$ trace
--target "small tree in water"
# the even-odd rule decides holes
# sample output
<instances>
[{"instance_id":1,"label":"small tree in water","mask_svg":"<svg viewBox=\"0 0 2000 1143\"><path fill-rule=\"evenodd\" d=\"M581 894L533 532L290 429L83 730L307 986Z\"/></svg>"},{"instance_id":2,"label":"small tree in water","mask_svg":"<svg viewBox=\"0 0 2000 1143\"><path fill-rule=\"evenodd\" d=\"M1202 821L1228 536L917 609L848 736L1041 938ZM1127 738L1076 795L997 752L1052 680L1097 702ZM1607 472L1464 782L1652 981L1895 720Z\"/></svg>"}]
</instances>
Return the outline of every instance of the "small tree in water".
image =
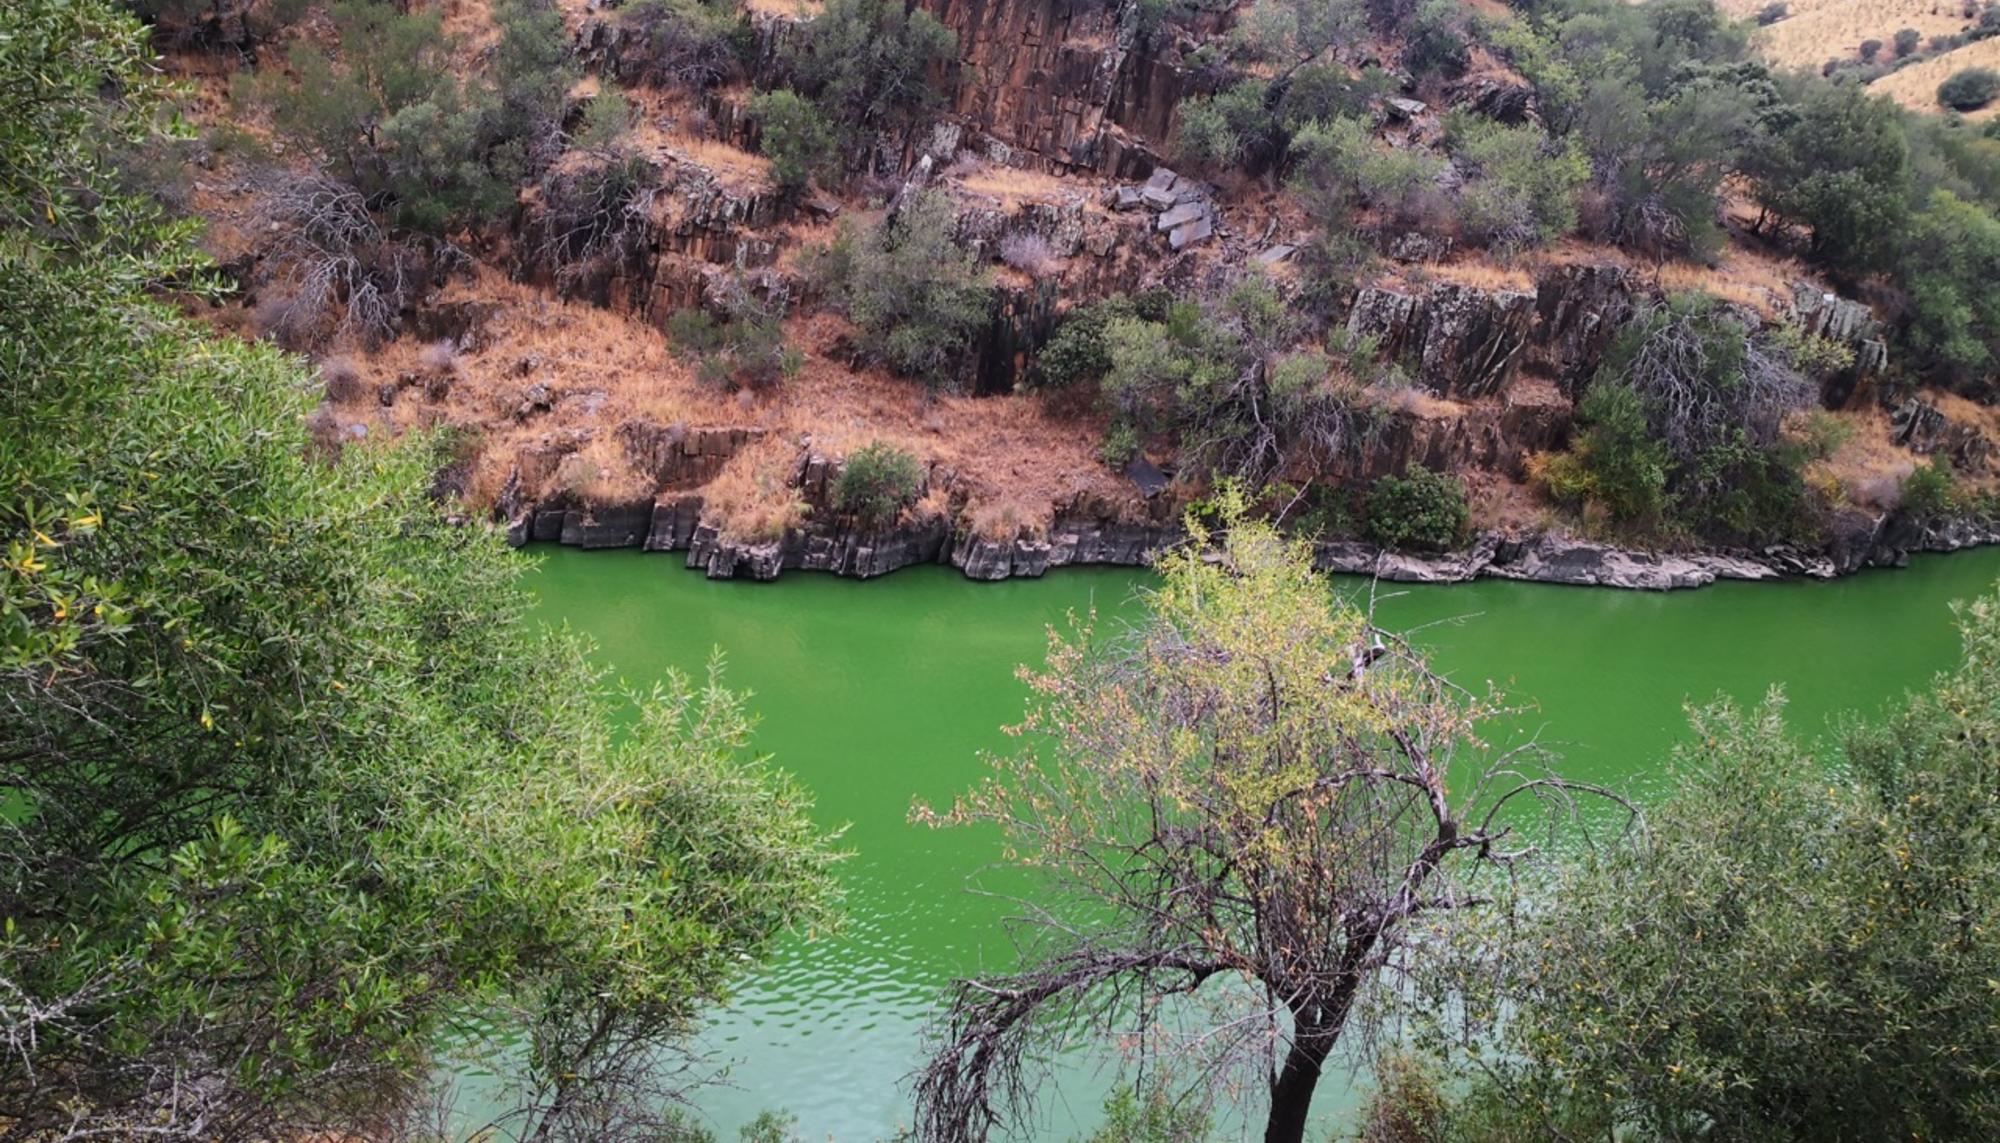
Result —
<instances>
[{"instance_id":1,"label":"small tree in water","mask_svg":"<svg viewBox=\"0 0 2000 1143\"><path fill-rule=\"evenodd\" d=\"M1335 1047L1359 1039L1386 972L1409 968L1430 946L1418 932L1488 900L1472 883L1482 869L1495 874L1533 848L1510 839L1499 810L1521 793L1563 801L1570 787L1525 769L1535 750L1491 751L1478 733L1497 701L1455 688L1353 606L1335 599L1311 565L1308 548L1244 518L1239 500L1225 495L1220 559L1203 558L1214 537L1190 520L1195 543L1165 560L1143 624L1116 638L1097 640L1088 626L1053 636L1045 670L1023 673L1034 693L1019 733L1033 748L994 760L995 776L960 799L943 821L999 823L1016 857L1046 878L1024 920L1020 970L1009 976L957 982L917 1085L919 1139L975 1141L1029 1111L1037 1059L1084 1034L1166 1045L1214 1091L1223 1068L1254 1068L1268 1099L1267 1141L1301 1140L1315 1089ZM1207 1003L1195 1034L1175 1041L1162 1011Z\"/></svg>"}]
</instances>

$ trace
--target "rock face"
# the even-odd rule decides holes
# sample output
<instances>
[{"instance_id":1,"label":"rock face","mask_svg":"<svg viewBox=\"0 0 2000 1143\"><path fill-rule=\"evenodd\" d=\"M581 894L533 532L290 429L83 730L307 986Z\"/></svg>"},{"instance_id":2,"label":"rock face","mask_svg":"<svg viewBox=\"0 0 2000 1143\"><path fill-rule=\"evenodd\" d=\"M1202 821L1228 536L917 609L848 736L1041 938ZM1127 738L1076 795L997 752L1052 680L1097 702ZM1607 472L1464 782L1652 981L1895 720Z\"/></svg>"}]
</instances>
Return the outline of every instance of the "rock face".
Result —
<instances>
[{"instance_id":1,"label":"rock face","mask_svg":"<svg viewBox=\"0 0 2000 1143\"><path fill-rule=\"evenodd\" d=\"M771 540L731 541L714 525L701 522L699 496L589 508L547 508L524 511L509 524L509 543L554 542L583 548L640 547L654 551L686 551L686 565L712 578L776 579L788 570L816 571L868 579L918 564L947 564L976 581L1039 576L1051 569L1075 565L1147 566L1185 537L1173 526L1060 514L1047 535L997 539L960 535L945 517L930 517L884 531L855 531L837 523L815 524ZM1926 524L1893 515L1845 519L1820 549L1778 547L1746 552L1648 553L1552 534L1515 538L1484 534L1464 551L1431 556L1389 551L1357 541L1328 542L1315 547L1315 564L1325 571L1417 583L1460 582L1482 577L1643 590L1693 589L1725 579L1829 578L1876 566L1903 566L1912 551L1947 551L2000 542L2000 520L1953 520Z\"/></svg>"},{"instance_id":2,"label":"rock face","mask_svg":"<svg viewBox=\"0 0 2000 1143\"><path fill-rule=\"evenodd\" d=\"M1389 358L1412 357L1418 362L1418 381L1440 395L1472 398L1496 395L1507 388L1521 363L1535 316L1535 295L1510 291L1490 291L1442 281L1420 294L1406 294L1372 286L1359 290L1346 325L1350 335L1378 337L1382 353Z\"/></svg>"},{"instance_id":3,"label":"rock face","mask_svg":"<svg viewBox=\"0 0 2000 1143\"><path fill-rule=\"evenodd\" d=\"M1922 455L1942 455L1950 459L1956 468L1972 474L1985 474L1992 458L1993 444L1978 427L1951 419L1935 406L1916 397L1910 397L1891 411L1892 441Z\"/></svg>"},{"instance_id":4,"label":"rock face","mask_svg":"<svg viewBox=\"0 0 2000 1143\"><path fill-rule=\"evenodd\" d=\"M962 72L978 80L959 84L953 113L980 131L1016 148L1033 153L1049 166L1081 169L1119 178L1144 177L1157 161L1143 140L1166 140L1182 89L1181 72L1140 41L1137 19L1126 18L1138 0L920 0L919 4L957 34ZM1227 13L1199 15L1200 32L1214 33Z\"/></svg>"},{"instance_id":5,"label":"rock face","mask_svg":"<svg viewBox=\"0 0 2000 1143\"><path fill-rule=\"evenodd\" d=\"M1615 334L1631 312L1634 291L1624 268L1613 264L1571 264L1551 268L1536 281L1536 325L1530 357L1554 377L1565 393L1574 399L1591 378Z\"/></svg>"}]
</instances>

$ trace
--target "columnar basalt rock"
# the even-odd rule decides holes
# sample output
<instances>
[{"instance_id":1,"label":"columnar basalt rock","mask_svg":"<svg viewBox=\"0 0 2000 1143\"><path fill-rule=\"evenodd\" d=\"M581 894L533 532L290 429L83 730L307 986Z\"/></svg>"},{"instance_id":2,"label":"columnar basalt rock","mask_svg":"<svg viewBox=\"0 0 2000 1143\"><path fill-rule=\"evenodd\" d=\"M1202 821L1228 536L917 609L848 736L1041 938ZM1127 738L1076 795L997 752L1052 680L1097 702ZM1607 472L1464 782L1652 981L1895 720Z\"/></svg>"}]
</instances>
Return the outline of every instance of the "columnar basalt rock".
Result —
<instances>
[{"instance_id":1,"label":"columnar basalt rock","mask_svg":"<svg viewBox=\"0 0 2000 1143\"><path fill-rule=\"evenodd\" d=\"M1051 167L1089 170L1112 177L1143 177L1155 161L1145 141L1166 140L1183 85L1178 67L1162 59L1137 34L1136 0L1108 4L1089 0L921 0L921 5L957 34L962 76L977 79L956 85L954 114L982 132L1036 156ZM1204 31L1218 31L1226 12L1199 16Z\"/></svg>"},{"instance_id":2,"label":"columnar basalt rock","mask_svg":"<svg viewBox=\"0 0 2000 1143\"><path fill-rule=\"evenodd\" d=\"M1441 395L1473 398L1503 394L1521 365L1535 317L1535 296L1515 291L1492 291L1441 281L1422 294L1407 294L1381 287L1366 287L1358 292L1346 325L1351 336L1376 336L1382 353L1390 359L1413 358L1417 364L1417 381Z\"/></svg>"},{"instance_id":3,"label":"columnar basalt rock","mask_svg":"<svg viewBox=\"0 0 2000 1143\"><path fill-rule=\"evenodd\" d=\"M1536 321L1529 359L1555 378L1565 393L1574 398L1587 385L1615 334L1630 315L1635 291L1625 268L1606 262L1556 265L1544 271L1536 281Z\"/></svg>"}]
</instances>

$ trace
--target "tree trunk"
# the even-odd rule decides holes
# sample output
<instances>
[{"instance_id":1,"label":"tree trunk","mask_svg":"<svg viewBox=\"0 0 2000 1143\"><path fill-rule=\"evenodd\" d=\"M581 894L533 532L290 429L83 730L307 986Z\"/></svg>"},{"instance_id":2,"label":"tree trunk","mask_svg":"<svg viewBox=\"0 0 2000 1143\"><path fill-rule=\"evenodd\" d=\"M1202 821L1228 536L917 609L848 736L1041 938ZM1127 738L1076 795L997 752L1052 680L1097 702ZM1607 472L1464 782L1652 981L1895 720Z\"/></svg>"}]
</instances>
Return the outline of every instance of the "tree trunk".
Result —
<instances>
[{"instance_id":1,"label":"tree trunk","mask_svg":"<svg viewBox=\"0 0 2000 1143\"><path fill-rule=\"evenodd\" d=\"M1332 1048L1334 1037L1321 1028L1308 1032L1302 1029L1293 1041L1281 1071L1271 1088L1269 1115L1265 1135L1265 1143L1303 1143L1311 1102L1322 1072L1322 1067Z\"/></svg>"}]
</instances>

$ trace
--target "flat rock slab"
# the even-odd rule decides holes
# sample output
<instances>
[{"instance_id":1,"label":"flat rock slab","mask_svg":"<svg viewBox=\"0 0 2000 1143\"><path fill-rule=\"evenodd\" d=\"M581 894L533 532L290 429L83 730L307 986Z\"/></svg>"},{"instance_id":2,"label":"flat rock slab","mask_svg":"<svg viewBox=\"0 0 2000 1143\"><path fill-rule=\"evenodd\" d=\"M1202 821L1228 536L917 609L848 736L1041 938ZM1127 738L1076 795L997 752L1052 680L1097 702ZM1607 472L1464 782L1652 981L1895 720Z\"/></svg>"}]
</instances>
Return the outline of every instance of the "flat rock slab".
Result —
<instances>
[{"instance_id":1,"label":"flat rock slab","mask_svg":"<svg viewBox=\"0 0 2000 1143\"><path fill-rule=\"evenodd\" d=\"M1143 204L1142 192L1139 188L1131 186L1121 186L1115 189L1114 208L1121 211L1136 209Z\"/></svg>"},{"instance_id":2,"label":"flat rock slab","mask_svg":"<svg viewBox=\"0 0 2000 1143\"><path fill-rule=\"evenodd\" d=\"M1256 263L1267 266L1281 263L1288 260L1296 253L1297 247L1291 244L1276 244L1258 253L1253 259Z\"/></svg>"},{"instance_id":3,"label":"flat rock slab","mask_svg":"<svg viewBox=\"0 0 2000 1143\"><path fill-rule=\"evenodd\" d=\"M1212 221L1205 215L1175 228L1169 236L1169 242L1172 249L1180 250L1190 245L1207 239L1212 236L1214 230Z\"/></svg>"},{"instance_id":4,"label":"flat rock slab","mask_svg":"<svg viewBox=\"0 0 2000 1143\"><path fill-rule=\"evenodd\" d=\"M1170 190L1148 185L1140 193L1142 202L1149 208L1159 211L1164 211L1175 205L1176 197Z\"/></svg>"},{"instance_id":5,"label":"flat rock slab","mask_svg":"<svg viewBox=\"0 0 2000 1143\"><path fill-rule=\"evenodd\" d=\"M1171 191L1178 178L1176 172L1164 167L1157 167L1149 177L1146 184L1147 189L1163 191Z\"/></svg>"},{"instance_id":6,"label":"flat rock slab","mask_svg":"<svg viewBox=\"0 0 2000 1143\"><path fill-rule=\"evenodd\" d=\"M1202 203L1183 203L1161 214L1156 221L1156 231L1169 231L1206 216L1206 210Z\"/></svg>"}]
</instances>

